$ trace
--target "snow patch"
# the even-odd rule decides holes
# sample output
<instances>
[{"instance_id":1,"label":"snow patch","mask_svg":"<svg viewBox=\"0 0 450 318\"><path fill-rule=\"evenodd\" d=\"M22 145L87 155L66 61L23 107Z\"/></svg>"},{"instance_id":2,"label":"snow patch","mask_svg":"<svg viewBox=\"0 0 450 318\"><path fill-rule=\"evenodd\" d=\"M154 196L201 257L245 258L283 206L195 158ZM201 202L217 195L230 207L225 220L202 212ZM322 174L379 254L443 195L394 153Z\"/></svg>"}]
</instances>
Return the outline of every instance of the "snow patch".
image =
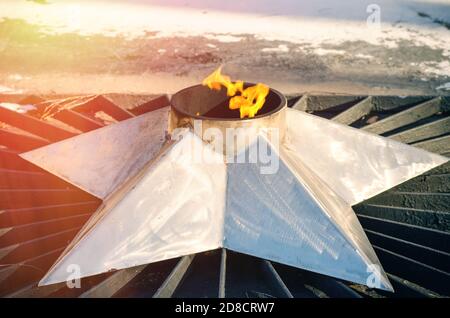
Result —
<instances>
[{"instance_id":1,"label":"snow patch","mask_svg":"<svg viewBox=\"0 0 450 318\"><path fill-rule=\"evenodd\" d=\"M0 107L1 107L20 113L26 113L31 110L35 110L36 108L35 106L31 105L23 105L12 103L0 103Z\"/></svg>"},{"instance_id":2,"label":"snow patch","mask_svg":"<svg viewBox=\"0 0 450 318\"><path fill-rule=\"evenodd\" d=\"M295 43L330 44L339 44L349 41L363 41L376 45L383 45L389 48L396 47L398 42L405 40L414 44L444 49L444 54L449 54L449 37L447 29L419 16L417 12L425 8L430 10L434 7L423 2L447 1L445 0L427 0L415 1L411 4L407 1L378 0L377 4L381 7L381 24L379 28L368 27L367 20L369 16L366 2L359 0L336 1L330 0L304 1L282 0L275 2L268 0L260 0L256 6L254 1L241 2L238 6L239 10L233 11L228 10L230 6L229 2L206 2L202 0L190 0L187 5L170 6L158 5L165 2L161 0L155 0L150 4L148 0L120 1L77 1L75 6L73 1L54 1L48 6L30 6L29 1L3 0L0 3L0 17L23 19L29 22L48 26L48 32L55 33L76 32L82 34L91 34L102 33L108 35L123 34L131 37L145 35L147 31L157 31L159 36L178 36L184 33L192 36L216 33L219 40L226 42L239 42L241 34L252 34L261 38L283 40ZM448 13L442 12L437 5L434 13L426 11L431 15L447 19Z\"/></svg>"},{"instance_id":3,"label":"snow patch","mask_svg":"<svg viewBox=\"0 0 450 318\"><path fill-rule=\"evenodd\" d=\"M242 37L225 34L205 34L204 37L211 40L216 40L220 42L226 43L230 43L239 42L243 39Z\"/></svg>"},{"instance_id":4,"label":"snow patch","mask_svg":"<svg viewBox=\"0 0 450 318\"><path fill-rule=\"evenodd\" d=\"M19 94L23 93L23 90L19 90L11 88L6 86L0 85L0 93L7 94Z\"/></svg>"},{"instance_id":5,"label":"snow patch","mask_svg":"<svg viewBox=\"0 0 450 318\"><path fill-rule=\"evenodd\" d=\"M359 53L355 55L355 57L363 59L372 59L375 58L371 55L369 55L365 54Z\"/></svg>"},{"instance_id":6,"label":"snow patch","mask_svg":"<svg viewBox=\"0 0 450 318\"><path fill-rule=\"evenodd\" d=\"M424 73L431 75L438 76L450 76L450 61L442 61L440 62L426 62L420 63L420 66Z\"/></svg>"},{"instance_id":7,"label":"snow patch","mask_svg":"<svg viewBox=\"0 0 450 318\"><path fill-rule=\"evenodd\" d=\"M342 50L330 49L317 48L315 49L314 50L315 54L320 55L318 56L331 55L342 55L346 54L346 51Z\"/></svg>"},{"instance_id":8,"label":"snow patch","mask_svg":"<svg viewBox=\"0 0 450 318\"><path fill-rule=\"evenodd\" d=\"M437 87L436 86L436 90L450 90L450 82L446 82L448 83L445 83Z\"/></svg>"},{"instance_id":9,"label":"snow patch","mask_svg":"<svg viewBox=\"0 0 450 318\"><path fill-rule=\"evenodd\" d=\"M10 74L8 77L8 79L15 81L20 81L25 79L29 79L32 78L28 76L24 76L20 74L16 73L17 74Z\"/></svg>"},{"instance_id":10,"label":"snow patch","mask_svg":"<svg viewBox=\"0 0 450 318\"><path fill-rule=\"evenodd\" d=\"M260 51L265 52L285 52L283 53L289 52L289 48L285 45L280 45L277 47L268 48L264 48Z\"/></svg>"}]
</instances>

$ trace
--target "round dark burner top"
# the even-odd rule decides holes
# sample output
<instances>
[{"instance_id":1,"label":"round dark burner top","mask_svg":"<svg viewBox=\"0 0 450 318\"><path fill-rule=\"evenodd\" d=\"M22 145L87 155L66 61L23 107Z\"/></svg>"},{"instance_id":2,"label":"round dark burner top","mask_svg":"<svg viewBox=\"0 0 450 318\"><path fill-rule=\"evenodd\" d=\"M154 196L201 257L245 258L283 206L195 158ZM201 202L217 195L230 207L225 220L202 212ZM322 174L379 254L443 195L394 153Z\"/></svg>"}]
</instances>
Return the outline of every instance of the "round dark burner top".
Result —
<instances>
[{"instance_id":1,"label":"round dark burner top","mask_svg":"<svg viewBox=\"0 0 450 318\"><path fill-rule=\"evenodd\" d=\"M268 116L277 112L286 107L286 99L283 94L271 88L264 104L255 117L251 118L240 118L240 114L239 109L233 110L229 110L229 101L231 97L226 95L226 90L224 87L219 91L212 90L200 84L194 86L188 87L174 94L171 99L171 107L182 115L196 119L206 120L251 120ZM244 83L245 88L256 84L250 83Z\"/></svg>"}]
</instances>

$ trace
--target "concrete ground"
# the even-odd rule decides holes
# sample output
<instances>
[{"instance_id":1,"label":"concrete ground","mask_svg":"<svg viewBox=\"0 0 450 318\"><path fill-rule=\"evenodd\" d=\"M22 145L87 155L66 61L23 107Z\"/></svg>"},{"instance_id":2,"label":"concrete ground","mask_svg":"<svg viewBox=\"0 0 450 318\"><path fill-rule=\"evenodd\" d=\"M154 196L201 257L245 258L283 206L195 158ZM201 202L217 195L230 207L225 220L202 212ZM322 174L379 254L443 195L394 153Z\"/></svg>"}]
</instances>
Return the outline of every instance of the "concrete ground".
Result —
<instances>
[{"instance_id":1,"label":"concrete ground","mask_svg":"<svg viewBox=\"0 0 450 318\"><path fill-rule=\"evenodd\" d=\"M220 65L224 65L224 72L234 79L266 83L286 93L330 93L396 95L449 95L450 89L450 0L379 0L372 6L369 1L355 0L344 1L321 0L315 2L287 0L271 1L267 0L234 2L191 0L177 0L89 1L31 1L3 0L0 6L0 92L45 93L171 93L183 87L200 82L203 78Z\"/></svg>"}]
</instances>

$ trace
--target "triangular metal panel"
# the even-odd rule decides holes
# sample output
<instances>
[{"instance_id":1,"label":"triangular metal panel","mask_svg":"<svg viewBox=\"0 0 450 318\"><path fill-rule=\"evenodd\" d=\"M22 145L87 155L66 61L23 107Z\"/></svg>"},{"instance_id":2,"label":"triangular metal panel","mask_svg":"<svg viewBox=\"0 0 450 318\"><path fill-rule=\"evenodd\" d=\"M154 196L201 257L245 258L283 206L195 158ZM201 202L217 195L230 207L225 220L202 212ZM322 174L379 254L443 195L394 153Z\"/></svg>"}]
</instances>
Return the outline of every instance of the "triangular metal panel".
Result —
<instances>
[{"instance_id":1,"label":"triangular metal panel","mask_svg":"<svg viewBox=\"0 0 450 318\"><path fill-rule=\"evenodd\" d=\"M222 156L211 150L194 133L188 132L182 135L182 139L173 145L146 168L135 182L120 190L120 199L113 196L106 202L104 207L93 216L93 220L72 245L41 281L40 286L68 280L70 274L66 271L72 263L79 266L79 278L106 272L115 269L121 269L215 249L222 246L226 180L226 167ZM203 157L198 160L199 152Z\"/></svg>"},{"instance_id":2,"label":"triangular metal panel","mask_svg":"<svg viewBox=\"0 0 450 318\"><path fill-rule=\"evenodd\" d=\"M384 137L347 126L294 109L287 109L287 127L285 147L292 155L298 158L351 206L378 194L444 163L449 159Z\"/></svg>"},{"instance_id":3,"label":"triangular metal panel","mask_svg":"<svg viewBox=\"0 0 450 318\"><path fill-rule=\"evenodd\" d=\"M46 146L21 154L22 158L56 175L101 199L105 198L128 179L138 173L142 167L156 155L166 141L166 132L168 128L168 118L169 106L152 112L95 130Z\"/></svg>"},{"instance_id":4,"label":"triangular metal panel","mask_svg":"<svg viewBox=\"0 0 450 318\"><path fill-rule=\"evenodd\" d=\"M373 274L380 283L379 289L393 290L371 246L350 206L344 202L328 188L324 190L322 181L309 171L291 171L283 157L279 158L279 168L275 174L261 174L262 162L228 164L227 175L228 175L225 220L225 234L224 247L239 252L358 283L367 284L369 276ZM261 136L258 141L247 149L249 153L255 150L251 148L268 142Z\"/></svg>"}]
</instances>

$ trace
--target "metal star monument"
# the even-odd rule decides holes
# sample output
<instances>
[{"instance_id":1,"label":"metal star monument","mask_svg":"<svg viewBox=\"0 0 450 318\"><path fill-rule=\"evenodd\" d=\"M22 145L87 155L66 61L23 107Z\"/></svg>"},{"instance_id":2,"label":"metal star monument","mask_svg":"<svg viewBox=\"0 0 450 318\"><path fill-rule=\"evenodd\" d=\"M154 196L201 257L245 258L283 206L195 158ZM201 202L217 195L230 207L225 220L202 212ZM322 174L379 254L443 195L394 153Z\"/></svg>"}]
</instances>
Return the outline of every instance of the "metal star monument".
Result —
<instances>
[{"instance_id":1,"label":"metal star monument","mask_svg":"<svg viewBox=\"0 0 450 318\"><path fill-rule=\"evenodd\" d=\"M216 151L192 129L185 130L174 140L168 139L175 109L167 107L22 154L23 158L41 167L103 200L102 204L41 281L40 286L68 280L67 268L72 264L78 265L83 277L221 248L227 249L357 283L366 284L370 275L379 281L378 288L393 291L392 287L352 208L353 205L374 196L446 162L447 158L382 137L286 107L285 99L280 95L282 107L278 110L283 113L282 140L277 150L265 134L259 134L240 152L247 155L263 144L276 154L280 164L275 174L262 174L261 169L266 164L259 160L244 163L228 162L223 154ZM208 163L192 160L199 148Z\"/></svg>"}]
</instances>

